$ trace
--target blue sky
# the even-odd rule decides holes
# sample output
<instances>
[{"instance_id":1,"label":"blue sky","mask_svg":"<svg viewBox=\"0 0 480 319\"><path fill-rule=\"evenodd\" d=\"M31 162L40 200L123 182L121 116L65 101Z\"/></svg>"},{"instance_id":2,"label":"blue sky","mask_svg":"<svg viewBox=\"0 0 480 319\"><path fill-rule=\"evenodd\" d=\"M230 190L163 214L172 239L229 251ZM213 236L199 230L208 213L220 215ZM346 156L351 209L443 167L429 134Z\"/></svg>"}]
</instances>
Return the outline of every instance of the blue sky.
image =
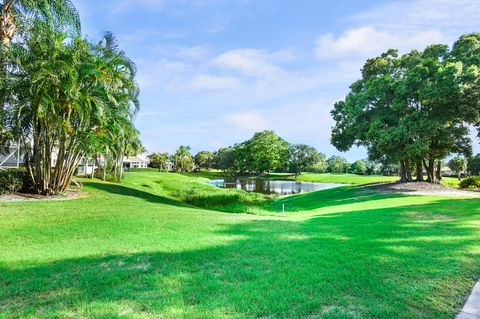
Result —
<instances>
[{"instance_id":1,"label":"blue sky","mask_svg":"<svg viewBox=\"0 0 480 319\"><path fill-rule=\"evenodd\" d=\"M422 48L431 43L451 43L463 33L480 31L480 0L412 0L408 1L304 0L73 0L81 13L84 34L91 40L98 40L104 30L112 31L118 37L121 46L137 64L142 108L135 121L148 152L172 152L181 144L191 146L194 153L200 150L213 150L250 138L255 131L271 129L290 142L311 144L327 155L339 154L329 142L332 121L329 113L334 102L344 97L350 84L360 76L360 69L365 59L379 54L389 48L397 48L402 52ZM364 149L353 149L342 155L351 160L367 157ZM479 140L474 140L475 152L479 151Z\"/></svg>"}]
</instances>

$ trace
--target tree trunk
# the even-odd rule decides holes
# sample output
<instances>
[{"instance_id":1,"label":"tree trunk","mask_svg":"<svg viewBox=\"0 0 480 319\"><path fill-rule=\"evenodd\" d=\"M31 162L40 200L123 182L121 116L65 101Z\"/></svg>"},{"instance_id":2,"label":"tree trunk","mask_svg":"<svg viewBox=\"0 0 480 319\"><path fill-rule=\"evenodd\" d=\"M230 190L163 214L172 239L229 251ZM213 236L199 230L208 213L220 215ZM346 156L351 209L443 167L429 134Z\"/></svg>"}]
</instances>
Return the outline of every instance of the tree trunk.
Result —
<instances>
[{"instance_id":1,"label":"tree trunk","mask_svg":"<svg viewBox=\"0 0 480 319\"><path fill-rule=\"evenodd\" d=\"M120 181L123 177L123 154L120 159Z\"/></svg>"},{"instance_id":2,"label":"tree trunk","mask_svg":"<svg viewBox=\"0 0 480 319\"><path fill-rule=\"evenodd\" d=\"M13 16L11 8L13 3L9 1L4 1L2 5L0 5L0 134L3 134L4 129L6 124L5 121L5 115L7 106L7 102L6 98L7 96L6 85L2 82L6 81L7 75L7 65L8 63L7 52L11 42L16 33L16 25ZM1 143L6 141L0 141Z\"/></svg>"},{"instance_id":3,"label":"tree trunk","mask_svg":"<svg viewBox=\"0 0 480 319\"><path fill-rule=\"evenodd\" d=\"M0 39L3 46L8 47L16 33L16 25L14 17L12 11L12 1L6 1L1 5L0 20Z\"/></svg>"},{"instance_id":4,"label":"tree trunk","mask_svg":"<svg viewBox=\"0 0 480 319\"><path fill-rule=\"evenodd\" d=\"M443 161L439 160L437 162L436 174L436 178L438 182L441 181L442 178L441 173L442 166L442 162Z\"/></svg>"},{"instance_id":5,"label":"tree trunk","mask_svg":"<svg viewBox=\"0 0 480 319\"><path fill-rule=\"evenodd\" d=\"M403 160L401 160L400 163L400 181L403 182L407 182L407 178L406 171L405 161Z\"/></svg>"},{"instance_id":6,"label":"tree trunk","mask_svg":"<svg viewBox=\"0 0 480 319\"><path fill-rule=\"evenodd\" d=\"M405 169L407 181L410 182L413 180L412 177L410 166L410 162L409 159L405 159Z\"/></svg>"},{"instance_id":7,"label":"tree trunk","mask_svg":"<svg viewBox=\"0 0 480 319\"><path fill-rule=\"evenodd\" d=\"M424 180L423 177L423 171L422 160L417 160L416 163L416 181L422 182Z\"/></svg>"},{"instance_id":8,"label":"tree trunk","mask_svg":"<svg viewBox=\"0 0 480 319\"><path fill-rule=\"evenodd\" d=\"M95 178L94 177L95 170L96 158L96 154L95 154L92 161L93 164L92 165L91 179Z\"/></svg>"},{"instance_id":9,"label":"tree trunk","mask_svg":"<svg viewBox=\"0 0 480 319\"><path fill-rule=\"evenodd\" d=\"M424 161L423 161L425 168L427 172L427 182L431 183L435 183L435 174L434 169L435 167L433 158L430 158L428 162L428 164Z\"/></svg>"}]
</instances>

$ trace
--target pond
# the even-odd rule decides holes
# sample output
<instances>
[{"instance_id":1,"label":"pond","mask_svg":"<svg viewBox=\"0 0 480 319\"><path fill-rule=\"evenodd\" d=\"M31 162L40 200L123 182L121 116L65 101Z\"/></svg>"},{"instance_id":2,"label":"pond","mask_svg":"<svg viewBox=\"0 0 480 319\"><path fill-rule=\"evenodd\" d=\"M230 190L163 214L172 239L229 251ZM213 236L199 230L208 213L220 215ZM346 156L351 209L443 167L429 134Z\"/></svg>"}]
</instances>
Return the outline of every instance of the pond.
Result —
<instances>
[{"instance_id":1,"label":"pond","mask_svg":"<svg viewBox=\"0 0 480 319\"><path fill-rule=\"evenodd\" d=\"M210 181L209 184L217 187L226 188L232 188L241 189L250 192L255 192L264 194L285 195L329 189L344 186L343 184L321 183L306 182L282 180L254 179L228 178L226 179L219 179Z\"/></svg>"}]
</instances>

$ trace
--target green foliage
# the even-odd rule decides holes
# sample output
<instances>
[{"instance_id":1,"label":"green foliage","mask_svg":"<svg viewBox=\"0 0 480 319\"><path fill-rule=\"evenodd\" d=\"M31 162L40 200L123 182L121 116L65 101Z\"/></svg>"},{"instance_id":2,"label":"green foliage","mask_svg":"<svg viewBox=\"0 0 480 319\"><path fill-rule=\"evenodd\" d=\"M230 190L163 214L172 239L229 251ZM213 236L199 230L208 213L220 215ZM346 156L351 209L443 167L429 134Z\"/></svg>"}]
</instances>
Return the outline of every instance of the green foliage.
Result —
<instances>
[{"instance_id":1,"label":"green foliage","mask_svg":"<svg viewBox=\"0 0 480 319\"><path fill-rule=\"evenodd\" d=\"M167 164L170 158L169 154L167 153L153 153L148 156L150 162L149 166L153 168L157 168L161 170L167 170Z\"/></svg>"},{"instance_id":2,"label":"green foliage","mask_svg":"<svg viewBox=\"0 0 480 319\"><path fill-rule=\"evenodd\" d=\"M213 166L215 168L223 171L226 172L228 171L233 172L235 171L235 150L231 147L227 148L221 148L213 155L215 156Z\"/></svg>"},{"instance_id":3,"label":"green foliage","mask_svg":"<svg viewBox=\"0 0 480 319\"><path fill-rule=\"evenodd\" d=\"M464 174L467 168L467 161L464 157L457 156L453 158L448 162L448 164L449 168L453 171L460 177L462 173L463 174Z\"/></svg>"},{"instance_id":4,"label":"green foliage","mask_svg":"<svg viewBox=\"0 0 480 319\"><path fill-rule=\"evenodd\" d=\"M138 132L133 125L133 118L138 109L138 87L135 82L136 71L134 65L116 45L114 38L110 33L106 33L103 40L94 45L78 37L69 39L65 34L55 32L49 24L36 22L26 37L12 45L13 68L9 79L14 97L10 100L11 126L17 138L22 139L27 148L33 140L33 147L27 150L29 169L37 192L47 195L62 193L66 190L77 165L82 157L96 157L98 153L103 153L105 158L113 162L110 166L114 172L115 179L119 178L120 164L123 157L141 149ZM55 168L50 168L54 151L57 155Z\"/></svg>"},{"instance_id":5,"label":"green foliage","mask_svg":"<svg viewBox=\"0 0 480 319\"><path fill-rule=\"evenodd\" d=\"M172 157L173 162L175 171L180 172L191 172L193 169L194 165L194 161L190 153L191 148L189 147L191 146L183 146L183 145L179 147L179 148L174 154Z\"/></svg>"},{"instance_id":6,"label":"green foliage","mask_svg":"<svg viewBox=\"0 0 480 319\"><path fill-rule=\"evenodd\" d=\"M340 156L336 156L334 155L327 159L326 163L327 167L327 172L338 173L347 173L350 165L346 159Z\"/></svg>"},{"instance_id":7,"label":"green foliage","mask_svg":"<svg viewBox=\"0 0 480 319\"><path fill-rule=\"evenodd\" d=\"M289 155L288 162L287 164L291 172L298 174L310 167L317 165L318 170L320 170L321 160L325 161L324 155L319 153L315 148L308 145L302 144L290 144L288 149Z\"/></svg>"},{"instance_id":8,"label":"green foliage","mask_svg":"<svg viewBox=\"0 0 480 319\"><path fill-rule=\"evenodd\" d=\"M269 173L274 169L283 166L288 153L288 143L272 131L262 131L264 132L255 133L253 137L245 143L244 151L250 160L251 169L258 173Z\"/></svg>"},{"instance_id":9,"label":"green foliage","mask_svg":"<svg viewBox=\"0 0 480 319\"><path fill-rule=\"evenodd\" d=\"M459 187L462 188L474 189L475 190L480 188L480 176L472 176L461 180L459 184Z\"/></svg>"},{"instance_id":10,"label":"green foliage","mask_svg":"<svg viewBox=\"0 0 480 319\"><path fill-rule=\"evenodd\" d=\"M470 175L480 175L480 153L476 155L475 156L468 159L468 164L467 169Z\"/></svg>"},{"instance_id":11,"label":"green foliage","mask_svg":"<svg viewBox=\"0 0 480 319\"><path fill-rule=\"evenodd\" d=\"M466 123L477 125L480 123L479 96L480 75L478 62L480 58L479 42L480 34L461 36L450 52L446 45L431 45L421 52L413 51L400 57L397 51L390 50L378 57L367 60L362 70L362 78L352 84L350 92L343 101L335 103L332 115L336 124L332 131L332 144L342 151L346 151L354 145L367 147L370 159L387 163L399 163L402 180L411 180L411 167L424 165L430 182L435 182L435 161L440 160L452 153L469 155L471 151L471 141ZM437 168L437 176L441 175Z\"/></svg>"},{"instance_id":12,"label":"green foliage","mask_svg":"<svg viewBox=\"0 0 480 319\"><path fill-rule=\"evenodd\" d=\"M22 169L14 169L0 170L0 195L12 193L17 192L23 189L28 188L29 183L28 182L29 178L28 174L26 170L21 168Z\"/></svg>"},{"instance_id":13,"label":"green foliage","mask_svg":"<svg viewBox=\"0 0 480 319\"><path fill-rule=\"evenodd\" d=\"M364 160L358 160L351 164L350 170L351 172L352 173L360 175L364 175L366 174L368 169L367 162Z\"/></svg>"},{"instance_id":14,"label":"green foliage","mask_svg":"<svg viewBox=\"0 0 480 319\"><path fill-rule=\"evenodd\" d=\"M157 182L169 195L184 202L197 207L221 211L236 213L250 213L260 211L262 205L266 204L268 196L256 193L249 193L242 190L234 189L223 189L206 184L206 180L195 178L193 180L191 176L181 176L174 174L165 175L160 179Z\"/></svg>"},{"instance_id":15,"label":"green foliage","mask_svg":"<svg viewBox=\"0 0 480 319\"><path fill-rule=\"evenodd\" d=\"M195 165L197 170L208 170L212 168L214 164L215 156L212 152L206 151L200 151L195 155L194 160Z\"/></svg>"}]
</instances>

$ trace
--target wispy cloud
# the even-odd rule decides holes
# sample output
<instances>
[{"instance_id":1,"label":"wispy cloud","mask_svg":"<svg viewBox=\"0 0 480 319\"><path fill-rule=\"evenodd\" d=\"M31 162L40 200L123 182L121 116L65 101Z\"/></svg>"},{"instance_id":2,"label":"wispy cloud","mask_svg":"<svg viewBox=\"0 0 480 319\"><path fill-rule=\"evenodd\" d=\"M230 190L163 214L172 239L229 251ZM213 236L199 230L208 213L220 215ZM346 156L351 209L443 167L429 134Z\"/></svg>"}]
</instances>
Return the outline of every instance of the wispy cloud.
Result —
<instances>
[{"instance_id":1,"label":"wispy cloud","mask_svg":"<svg viewBox=\"0 0 480 319\"><path fill-rule=\"evenodd\" d=\"M217 76L205 74L197 75L192 78L190 84L190 88L195 91L212 90L236 90L240 89L242 84L239 78L228 76Z\"/></svg>"},{"instance_id":2,"label":"wispy cloud","mask_svg":"<svg viewBox=\"0 0 480 319\"><path fill-rule=\"evenodd\" d=\"M252 133L259 131L264 130L269 128L269 124L268 120L257 113L252 111L247 112L241 112L229 114L225 119L226 122L235 126L236 128Z\"/></svg>"},{"instance_id":3,"label":"wispy cloud","mask_svg":"<svg viewBox=\"0 0 480 319\"><path fill-rule=\"evenodd\" d=\"M408 51L414 49L422 49L429 44L440 42L445 39L440 32L435 30L422 31L410 34L400 32L392 33L377 30L373 27L368 26L348 30L336 38L331 33L320 36L317 41L316 52L316 56L321 59L330 58L343 58L353 56L363 58L367 56L377 55L391 48L403 51Z\"/></svg>"},{"instance_id":4,"label":"wispy cloud","mask_svg":"<svg viewBox=\"0 0 480 319\"><path fill-rule=\"evenodd\" d=\"M231 50L220 55L214 59L214 63L218 66L234 70L244 75L254 77L265 78L279 76L285 73L283 69L274 63L289 58L287 52L281 52L271 53L260 50L252 49L239 49L237 50Z\"/></svg>"},{"instance_id":5,"label":"wispy cloud","mask_svg":"<svg viewBox=\"0 0 480 319\"><path fill-rule=\"evenodd\" d=\"M480 1L476 0L415 0L413 1L390 1L364 12L361 12L351 17L353 22L372 26L389 32L414 33L421 31L436 29L444 31L450 35L458 36L458 33L478 31L480 24L478 17L480 13Z\"/></svg>"}]
</instances>

